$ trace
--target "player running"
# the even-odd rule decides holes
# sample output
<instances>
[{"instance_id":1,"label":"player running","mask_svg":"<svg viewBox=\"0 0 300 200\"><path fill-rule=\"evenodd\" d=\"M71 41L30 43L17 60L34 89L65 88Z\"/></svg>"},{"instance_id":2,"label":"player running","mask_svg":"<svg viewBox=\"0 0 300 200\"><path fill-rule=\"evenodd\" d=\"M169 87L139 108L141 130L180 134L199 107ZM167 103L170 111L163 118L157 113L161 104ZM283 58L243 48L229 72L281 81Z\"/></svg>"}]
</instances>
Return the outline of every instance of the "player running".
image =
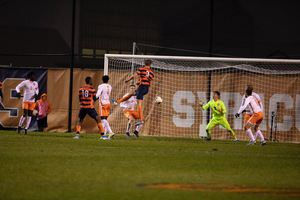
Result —
<instances>
[{"instance_id":1,"label":"player running","mask_svg":"<svg viewBox=\"0 0 300 200\"><path fill-rule=\"evenodd\" d=\"M243 112L247 113L245 115L245 123L251 118L253 114L250 107L248 105L245 110ZM253 137L254 135L254 140L256 144L256 139L258 135L261 139L261 141L264 141L265 140L263 135L261 131L260 132L259 127L257 127L257 131L255 131ZM251 97L252 96L256 99L262 111L263 111L263 105L261 100L258 94L254 92L252 92L252 93ZM243 106L246 100L245 94L244 93L242 100L241 106ZM246 89L252 90L253 91L253 86L248 84Z\"/></svg>"},{"instance_id":2,"label":"player running","mask_svg":"<svg viewBox=\"0 0 300 200\"><path fill-rule=\"evenodd\" d=\"M94 119L97 123L98 129L99 129L101 134L101 138L104 140L108 140L109 139L108 137L104 135L104 130L100 117L96 111L93 104L96 99L95 97L96 93L94 88L92 86L92 78L90 77L86 77L85 81L87 85L83 85L79 90L79 95L80 107L79 116L78 114L79 119L76 128L76 135L73 139L79 139L79 135L81 130L81 126L84 119L86 115L87 114Z\"/></svg>"},{"instance_id":3,"label":"player running","mask_svg":"<svg viewBox=\"0 0 300 200\"><path fill-rule=\"evenodd\" d=\"M134 108L134 107L137 103L136 96L131 96L129 99L121 103L120 105L123 109L124 114L128 120L128 122L126 130L126 135L127 137L131 137L130 135L130 131L132 124L135 120L139 118L139 114ZM133 132L136 137L139 137L139 130L142 128L143 124L139 124L136 128L137 129ZM135 91L135 85L130 85L130 92L124 95L124 97L131 93Z\"/></svg>"},{"instance_id":4,"label":"player running","mask_svg":"<svg viewBox=\"0 0 300 200\"><path fill-rule=\"evenodd\" d=\"M250 145L255 144L255 139L252 132L250 128L254 125L254 129L257 133L258 131L261 133L258 129L258 128L262 121L264 116L261 108L258 102L254 96L252 96L252 92L253 88L248 86L245 95L246 99L244 103L239 109L239 110L235 115L236 118L238 118L243 111L249 109L250 113L251 113L251 117L247 120L245 125L244 128L249 136L251 140L247 145ZM265 145L266 143L262 134L261 138L262 138L261 146Z\"/></svg>"},{"instance_id":5,"label":"player running","mask_svg":"<svg viewBox=\"0 0 300 200\"><path fill-rule=\"evenodd\" d=\"M108 116L110 112L111 106L109 98L111 93L112 88L110 84L108 84L109 78L110 77L106 75L102 77L103 84L102 82L102 84L98 86L98 90L96 95L96 99L100 98L99 99L99 114L101 117L101 121L104 129L104 133L105 135L107 131L109 134L108 138L110 138L114 137L114 133L113 133L107 120Z\"/></svg>"},{"instance_id":6,"label":"player running","mask_svg":"<svg viewBox=\"0 0 300 200\"><path fill-rule=\"evenodd\" d=\"M24 132L25 136L27 134L27 130L30 124L32 116L33 116L32 113L34 109L35 103L35 97L36 99L39 92L38 84L36 81L35 75L34 72L29 72L27 76L28 80L22 81L16 88L17 93L17 97L20 99L21 97L20 88L24 88L23 103L23 114L20 119L17 131L19 134L21 131L21 127L27 115L25 130L24 128Z\"/></svg>"},{"instance_id":7,"label":"player running","mask_svg":"<svg viewBox=\"0 0 300 200\"><path fill-rule=\"evenodd\" d=\"M236 137L235 133L234 132L231 128L225 116L225 115L227 112L226 108L224 104L220 99L220 92L218 91L214 91L213 94L213 100L209 101L205 106L203 106L204 102L200 100L199 103L199 104L203 110L205 110L210 107L211 107L213 114L213 116L211 120L207 126L206 129L207 134L207 138L203 139L206 141L210 141L211 139L211 129L217 125L221 125L228 130L236 142L239 142Z\"/></svg>"},{"instance_id":8,"label":"player running","mask_svg":"<svg viewBox=\"0 0 300 200\"><path fill-rule=\"evenodd\" d=\"M154 74L152 70L150 69L151 67L152 61L150 60L146 60L145 62L145 66L140 68L128 79L124 82L126 83L133 79L137 76L139 76L139 86L137 90L133 93L129 94L118 101L113 99L112 100L116 106L117 105L129 99L131 96L136 95L137 100L138 104L139 121L134 125L137 126L143 123L143 115L142 104L144 95L145 95L148 93L151 83L154 78Z\"/></svg>"}]
</instances>

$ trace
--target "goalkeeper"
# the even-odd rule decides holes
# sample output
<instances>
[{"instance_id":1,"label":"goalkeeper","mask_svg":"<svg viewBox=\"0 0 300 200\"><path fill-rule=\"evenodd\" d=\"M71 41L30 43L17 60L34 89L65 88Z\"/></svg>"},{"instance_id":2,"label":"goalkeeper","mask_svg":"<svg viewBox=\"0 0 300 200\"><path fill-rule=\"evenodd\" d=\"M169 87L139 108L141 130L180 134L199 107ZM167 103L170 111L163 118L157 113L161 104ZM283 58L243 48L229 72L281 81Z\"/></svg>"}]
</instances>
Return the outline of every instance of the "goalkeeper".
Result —
<instances>
[{"instance_id":1,"label":"goalkeeper","mask_svg":"<svg viewBox=\"0 0 300 200\"><path fill-rule=\"evenodd\" d=\"M217 125L221 125L228 130L236 142L239 142L236 137L234 132L231 128L226 118L225 119L225 115L227 112L226 108L224 104L220 99L220 92L218 91L214 91L213 94L213 100L209 101L204 107L203 104L204 104L202 100L201 100L198 102L202 109L205 110L210 107L211 107L213 114L213 116L211 120L207 126L206 129L207 134L207 138L205 138L205 141L210 141L211 139L211 129Z\"/></svg>"}]
</instances>

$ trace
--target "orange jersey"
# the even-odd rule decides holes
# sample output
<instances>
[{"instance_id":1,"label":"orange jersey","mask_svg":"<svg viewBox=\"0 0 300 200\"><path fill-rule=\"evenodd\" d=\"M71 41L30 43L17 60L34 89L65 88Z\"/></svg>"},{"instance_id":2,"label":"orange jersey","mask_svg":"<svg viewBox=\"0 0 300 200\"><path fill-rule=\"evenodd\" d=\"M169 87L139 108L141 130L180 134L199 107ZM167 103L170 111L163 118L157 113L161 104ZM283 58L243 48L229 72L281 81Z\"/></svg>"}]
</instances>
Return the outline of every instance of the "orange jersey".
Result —
<instances>
[{"instance_id":1,"label":"orange jersey","mask_svg":"<svg viewBox=\"0 0 300 200\"><path fill-rule=\"evenodd\" d=\"M147 66L139 68L136 72L139 76L139 84L142 85L150 85L152 81L154 78L154 74L152 70L151 70L149 66Z\"/></svg>"},{"instance_id":2,"label":"orange jersey","mask_svg":"<svg viewBox=\"0 0 300 200\"><path fill-rule=\"evenodd\" d=\"M96 92L94 88L90 85L83 85L85 86L81 86L83 87L79 89L79 94L80 102L81 106L79 107L84 108L94 108L94 105L93 105L95 98Z\"/></svg>"},{"instance_id":3,"label":"orange jersey","mask_svg":"<svg viewBox=\"0 0 300 200\"><path fill-rule=\"evenodd\" d=\"M2 89L2 82L0 82L0 89Z\"/></svg>"}]
</instances>

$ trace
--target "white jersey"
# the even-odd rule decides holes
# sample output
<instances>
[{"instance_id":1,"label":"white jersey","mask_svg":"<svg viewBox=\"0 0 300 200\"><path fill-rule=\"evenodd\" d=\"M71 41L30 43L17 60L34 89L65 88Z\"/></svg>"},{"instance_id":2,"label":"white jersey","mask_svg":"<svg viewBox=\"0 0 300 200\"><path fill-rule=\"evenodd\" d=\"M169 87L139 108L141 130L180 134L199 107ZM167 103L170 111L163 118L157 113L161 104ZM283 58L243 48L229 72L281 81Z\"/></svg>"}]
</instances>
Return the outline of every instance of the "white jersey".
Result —
<instances>
[{"instance_id":1,"label":"white jersey","mask_svg":"<svg viewBox=\"0 0 300 200\"><path fill-rule=\"evenodd\" d=\"M238 112L240 115L244 109L245 110L247 106L249 106L252 114L255 114L259 112L263 112L262 111L257 100L252 96L248 96L250 97L247 97L245 101L243 106L241 106Z\"/></svg>"},{"instance_id":2,"label":"white jersey","mask_svg":"<svg viewBox=\"0 0 300 200\"><path fill-rule=\"evenodd\" d=\"M253 96L257 101L258 102L261 109L263 112L263 105L261 100L258 94L254 92L253 91L251 96ZM246 114L253 114L252 110L251 109L250 105L248 105L245 110L246 112ZM242 103L240 107L242 107L244 104L246 100L245 94L244 96L243 94Z\"/></svg>"},{"instance_id":3,"label":"white jersey","mask_svg":"<svg viewBox=\"0 0 300 200\"><path fill-rule=\"evenodd\" d=\"M16 88L17 93L20 93L20 88L24 87L24 92L23 101L26 102L35 102L35 99L31 97L35 96L33 95L38 95L39 91L38 84L36 81L24 80L26 81L22 81Z\"/></svg>"},{"instance_id":4,"label":"white jersey","mask_svg":"<svg viewBox=\"0 0 300 200\"><path fill-rule=\"evenodd\" d=\"M109 100L112 88L111 85L107 84L108 83L104 83L98 86L98 90L96 96L96 98L99 98L99 105L102 106L100 105L110 104L110 100Z\"/></svg>"},{"instance_id":5,"label":"white jersey","mask_svg":"<svg viewBox=\"0 0 300 200\"><path fill-rule=\"evenodd\" d=\"M137 103L136 96L131 96L131 98L126 101L122 102L121 102L120 106L125 110L134 110L134 107ZM123 97L127 96L129 93L128 93L123 96Z\"/></svg>"}]
</instances>

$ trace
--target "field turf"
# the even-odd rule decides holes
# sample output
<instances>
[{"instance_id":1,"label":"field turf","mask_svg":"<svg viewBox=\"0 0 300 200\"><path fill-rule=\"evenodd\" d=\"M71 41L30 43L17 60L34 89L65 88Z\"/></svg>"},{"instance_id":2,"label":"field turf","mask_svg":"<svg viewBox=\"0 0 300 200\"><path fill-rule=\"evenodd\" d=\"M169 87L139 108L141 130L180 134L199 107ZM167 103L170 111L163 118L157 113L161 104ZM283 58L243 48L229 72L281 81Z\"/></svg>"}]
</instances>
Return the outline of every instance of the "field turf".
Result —
<instances>
[{"instance_id":1,"label":"field turf","mask_svg":"<svg viewBox=\"0 0 300 200\"><path fill-rule=\"evenodd\" d=\"M64 133L49 133L29 132L28 135L18 134L13 131L0 131L0 199L28 199L32 200L63 199L81 200L86 199L140 199L144 200L151 199L203 199L207 200L226 199L266 199L270 200L277 199L300 199L300 144L270 143L263 147L258 144L251 146L246 146L246 141L238 143L231 141L213 140L207 143L200 139L153 137L127 138L122 135L116 135L114 140L108 141L100 140L98 134L82 134L79 140L72 139L76 134Z\"/></svg>"}]
</instances>

